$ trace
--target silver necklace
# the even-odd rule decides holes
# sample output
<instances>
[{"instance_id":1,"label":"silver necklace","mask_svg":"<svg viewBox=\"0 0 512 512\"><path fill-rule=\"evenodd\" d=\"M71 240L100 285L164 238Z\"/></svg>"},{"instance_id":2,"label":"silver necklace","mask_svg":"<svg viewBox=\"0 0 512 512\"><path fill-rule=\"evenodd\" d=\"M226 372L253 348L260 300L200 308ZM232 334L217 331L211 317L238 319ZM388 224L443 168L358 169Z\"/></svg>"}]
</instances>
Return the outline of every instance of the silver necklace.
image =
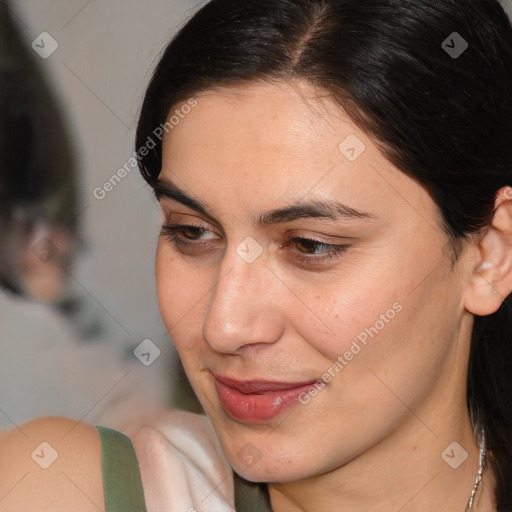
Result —
<instances>
[{"instance_id":1,"label":"silver necklace","mask_svg":"<svg viewBox=\"0 0 512 512\"><path fill-rule=\"evenodd\" d=\"M482 480L482 476L485 464L486 456L485 437L485 433L482 429L479 457L479 467L478 472L472 492L469 499L467 507L465 508L465 512L473 512L473 502L479 487Z\"/></svg>"}]
</instances>

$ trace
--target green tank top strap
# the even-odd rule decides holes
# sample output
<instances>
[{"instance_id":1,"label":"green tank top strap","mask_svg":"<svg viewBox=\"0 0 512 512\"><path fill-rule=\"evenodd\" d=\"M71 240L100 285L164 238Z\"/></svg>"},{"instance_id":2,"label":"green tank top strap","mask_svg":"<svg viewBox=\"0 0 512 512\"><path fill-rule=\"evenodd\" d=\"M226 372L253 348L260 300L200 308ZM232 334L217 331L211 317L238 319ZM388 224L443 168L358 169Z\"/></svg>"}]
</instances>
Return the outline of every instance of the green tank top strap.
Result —
<instances>
[{"instance_id":1,"label":"green tank top strap","mask_svg":"<svg viewBox=\"0 0 512 512\"><path fill-rule=\"evenodd\" d=\"M144 492L137 457L130 438L121 432L102 426L96 426L101 440L102 454L101 458L106 512L147 512L144 496Z\"/></svg>"}]
</instances>

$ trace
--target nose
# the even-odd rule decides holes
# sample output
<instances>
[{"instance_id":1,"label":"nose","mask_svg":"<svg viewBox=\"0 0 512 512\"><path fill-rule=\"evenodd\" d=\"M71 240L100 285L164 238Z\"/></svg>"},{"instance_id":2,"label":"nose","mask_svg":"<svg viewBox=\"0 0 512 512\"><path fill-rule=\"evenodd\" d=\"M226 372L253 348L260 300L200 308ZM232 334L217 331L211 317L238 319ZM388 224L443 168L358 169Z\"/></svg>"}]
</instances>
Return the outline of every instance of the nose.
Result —
<instances>
[{"instance_id":1,"label":"nose","mask_svg":"<svg viewBox=\"0 0 512 512\"><path fill-rule=\"evenodd\" d=\"M248 263L241 258L234 249L226 249L226 255L220 268L218 280L212 291L209 307L204 320L203 331L204 338L211 348L218 352L230 354L238 353L243 347L275 343L282 336L284 328L282 318L277 307L280 288L284 287L266 265L264 253L253 263Z\"/></svg>"}]
</instances>

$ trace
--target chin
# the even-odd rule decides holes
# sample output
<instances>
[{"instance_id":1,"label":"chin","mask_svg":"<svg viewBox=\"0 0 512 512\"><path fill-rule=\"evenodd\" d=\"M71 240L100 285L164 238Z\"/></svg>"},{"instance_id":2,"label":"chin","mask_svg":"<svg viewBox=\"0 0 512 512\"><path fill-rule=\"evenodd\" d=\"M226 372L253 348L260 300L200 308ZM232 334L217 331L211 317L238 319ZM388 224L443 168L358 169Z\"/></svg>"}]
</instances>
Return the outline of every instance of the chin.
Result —
<instances>
[{"instance_id":1,"label":"chin","mask_svg":"<svg viewBox=\"0 0 512 512\"><path fill-rule=\"evenodd\" d=\"M249 481L256 482L288 482L300 480L313 476L313 472L320 469L310 463L317 458L310 454L300 453L300 449L290 448L278 451L273 443L267 440L265 446L257 440L251 441L251 436L240 438L234 437L221 439L223 451L229 463L237 474Z\"/></svg>"},{"instance_id":2,"label":"chin","mask_svg":"<svg viewBox=\"0 0 512 512\"><path fill-rule=\"evenodd\" d=\"M277 460L267 460L266 462L260 461L252 467L248 468L237 460L233 460L229 459L235 472L245 479L252 482L277 483L283 483L300 481L317 475L312 467L299 463L291 458L285 461Z\"/></svg>"}]
</instances>

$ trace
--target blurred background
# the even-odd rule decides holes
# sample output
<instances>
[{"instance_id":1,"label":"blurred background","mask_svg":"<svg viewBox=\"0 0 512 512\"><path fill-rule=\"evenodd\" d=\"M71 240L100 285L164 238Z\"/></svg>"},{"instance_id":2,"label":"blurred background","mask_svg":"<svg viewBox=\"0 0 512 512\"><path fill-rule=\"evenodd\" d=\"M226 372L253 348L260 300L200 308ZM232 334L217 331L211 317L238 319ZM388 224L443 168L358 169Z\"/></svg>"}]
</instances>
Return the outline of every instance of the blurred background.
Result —
<instances>
[{"instance_id":1,"label":"blurred background","mask_svg":"<svg viewBox=\"0 0 512 512\"><path fill-rule=\"evenodd\" d=\"M0 0L0 429L14 428L38 415L59 415L128 431L166 407L179 407L197 412L201 410L187 382L158 311L154 279L154 256L160 224L159 209L135 166L131 166L136 122L145 89L159 54L176 31L205 0ZM512 0L501 1L512 18Z\"/></svg>"},{"instance_id":2,"label":"blurred background","mask_svg":"<svg viewBox=\"0 0 512 512\"><path fill-rule=\"evenodd\" d=\"M201 3L189 0L0 0L0 429L12 428L38 415L63 415L84 421L124 429L169 406L200 411L185 377L158 311L154 279L154 256L161 218L151 192L129 160L133 156L136 121L146 86L159 53L173 34Z\"/></svg>"}]
</instances>

